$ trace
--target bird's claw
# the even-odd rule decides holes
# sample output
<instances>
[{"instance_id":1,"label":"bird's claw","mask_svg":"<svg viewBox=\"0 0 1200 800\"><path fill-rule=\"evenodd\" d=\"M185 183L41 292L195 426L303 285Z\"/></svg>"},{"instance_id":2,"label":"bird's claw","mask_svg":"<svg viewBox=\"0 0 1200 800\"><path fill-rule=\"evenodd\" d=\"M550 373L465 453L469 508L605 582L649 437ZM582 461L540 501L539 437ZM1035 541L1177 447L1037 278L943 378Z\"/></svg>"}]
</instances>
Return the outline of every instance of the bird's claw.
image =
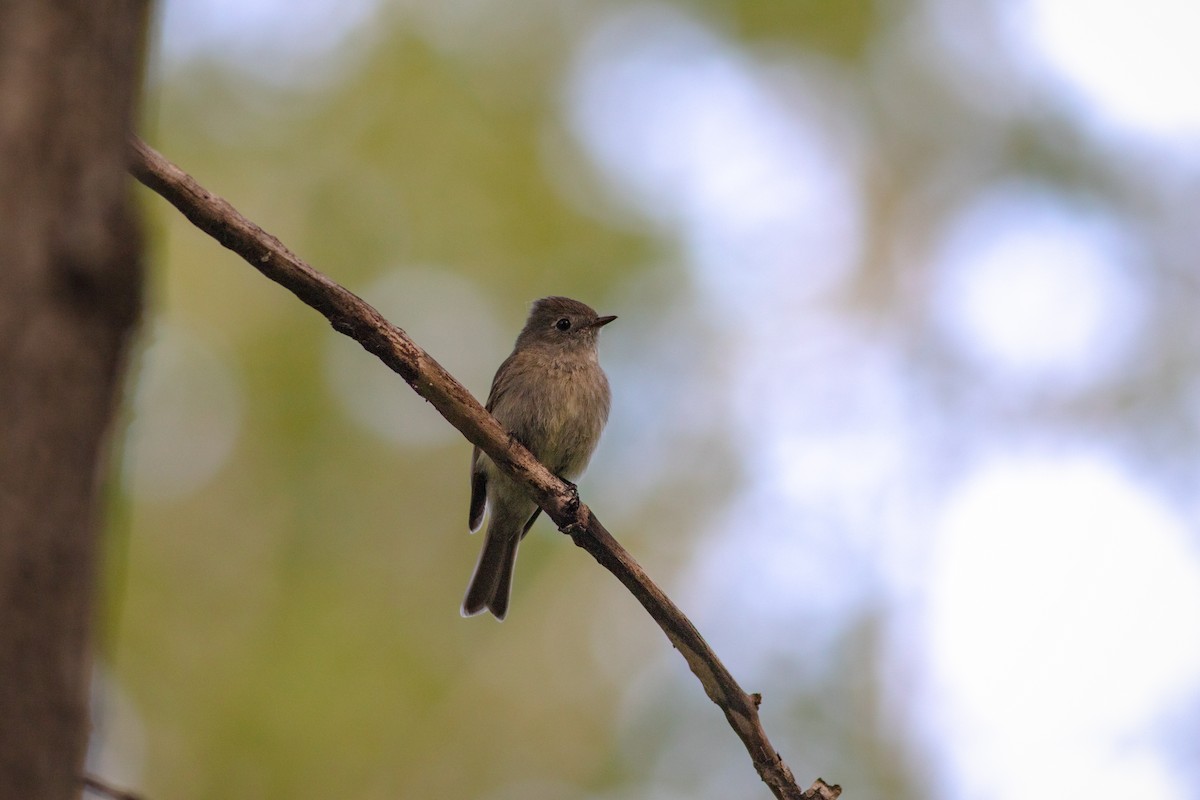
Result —
<instances>
[{"instance_id":1,"label":"bird's claw","mask_svg":"<svg viewBox=\"0 0 1200 800\"><path fill-rule=\"evenodd\" d=\"M560 529L562 533L575 537L584 534L586 531L586 527L577 522L571 522Z\"/></svg>"},{"instance_id":2,"label":"bird's claw","mask_svg":"<svg viewBox=\"0 0 1200 800\"><path fill-rule=\"evenodd\" d=\"M567 486L568 496L566 507L568 512L571 516L575 516L578 512L580 504L580 500L577 485L568 480L562 479Z\"/></svg>"}]
</instances>

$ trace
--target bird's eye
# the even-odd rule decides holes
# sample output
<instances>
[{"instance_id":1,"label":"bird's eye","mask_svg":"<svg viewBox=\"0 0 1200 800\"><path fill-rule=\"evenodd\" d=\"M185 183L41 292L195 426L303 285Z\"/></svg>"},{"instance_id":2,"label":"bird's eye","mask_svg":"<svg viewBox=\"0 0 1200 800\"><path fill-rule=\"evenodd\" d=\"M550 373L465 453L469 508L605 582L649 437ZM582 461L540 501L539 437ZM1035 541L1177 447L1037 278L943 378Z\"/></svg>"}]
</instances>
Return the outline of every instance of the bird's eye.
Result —
<instances>
[{"instance_id":1,"label":"bird's eye","mask_svg":"<svg viewBox=\"0 0 1200 800\"><path fill-rule=\"evenodd\" d=\"M569 319L565 318L561 318L556 322L555 326L558 330L563 331L568 331L571 327L571 323Z\"/></svg>"}]
</instances>

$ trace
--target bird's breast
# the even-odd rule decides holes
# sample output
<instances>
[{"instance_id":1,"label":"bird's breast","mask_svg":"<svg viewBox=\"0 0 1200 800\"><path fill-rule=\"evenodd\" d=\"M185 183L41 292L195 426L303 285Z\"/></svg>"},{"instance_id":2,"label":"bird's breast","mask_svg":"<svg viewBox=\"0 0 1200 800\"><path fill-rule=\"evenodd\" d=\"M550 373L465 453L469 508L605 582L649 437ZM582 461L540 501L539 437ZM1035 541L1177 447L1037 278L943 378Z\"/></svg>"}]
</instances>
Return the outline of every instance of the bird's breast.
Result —
<instances>
[{"instance_id":1,"label":"bird's breast","mask_svg":"<svg viewBox=\"0 0 1200 800\"><path fill-rule=\"evenodd\" d=\"M522 380L514 382L497 402L493 413L550 470L567 479L577 477L587 465L608 417L610 402L610 391L606 377L596 361L576 359L547 359L535 369L522 370Z\"/></svg>"}]
</instances>

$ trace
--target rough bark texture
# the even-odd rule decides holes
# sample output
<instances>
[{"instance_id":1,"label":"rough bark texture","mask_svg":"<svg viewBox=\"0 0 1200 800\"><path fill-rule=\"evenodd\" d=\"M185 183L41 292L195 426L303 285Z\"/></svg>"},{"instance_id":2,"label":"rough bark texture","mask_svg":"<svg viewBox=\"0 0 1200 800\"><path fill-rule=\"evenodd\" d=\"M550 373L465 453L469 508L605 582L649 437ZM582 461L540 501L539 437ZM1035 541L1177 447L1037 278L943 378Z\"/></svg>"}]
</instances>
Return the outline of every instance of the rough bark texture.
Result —
<instances>
[{"instance_id":1,"label":"rough bark texture","mask_svg":"<svg viewBox=\"0 0 1200 800\"><path fill-rule=\"evenodd\" d=\"M57 800L79 796L88 732L89 652L97 551L98 487L130 335L138 316L141 281L139 236L129 200L127 136L140 83L148 0L0 0L0 799Z\"/></svg>"}]
</instances>

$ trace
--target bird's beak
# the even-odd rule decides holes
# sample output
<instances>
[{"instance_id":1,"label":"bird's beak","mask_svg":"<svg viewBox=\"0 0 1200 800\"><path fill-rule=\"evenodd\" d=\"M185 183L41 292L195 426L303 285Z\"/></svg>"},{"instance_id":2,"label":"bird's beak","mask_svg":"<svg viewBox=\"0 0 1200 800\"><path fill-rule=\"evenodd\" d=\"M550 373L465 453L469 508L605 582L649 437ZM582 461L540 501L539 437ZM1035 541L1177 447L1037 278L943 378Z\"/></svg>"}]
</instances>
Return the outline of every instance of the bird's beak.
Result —
<instances>
[{"instance_id":1,"label":"bird's beak","mask_svg":"<svg viewBox=\"0 0 1200 800\"><path fill-rule=\"evenodd\" d=\"M617 316L613 315L599 317L591 323L590 327L595 328L599 328L608 324L617 319Z\"/></svg>"}]
</instances>

